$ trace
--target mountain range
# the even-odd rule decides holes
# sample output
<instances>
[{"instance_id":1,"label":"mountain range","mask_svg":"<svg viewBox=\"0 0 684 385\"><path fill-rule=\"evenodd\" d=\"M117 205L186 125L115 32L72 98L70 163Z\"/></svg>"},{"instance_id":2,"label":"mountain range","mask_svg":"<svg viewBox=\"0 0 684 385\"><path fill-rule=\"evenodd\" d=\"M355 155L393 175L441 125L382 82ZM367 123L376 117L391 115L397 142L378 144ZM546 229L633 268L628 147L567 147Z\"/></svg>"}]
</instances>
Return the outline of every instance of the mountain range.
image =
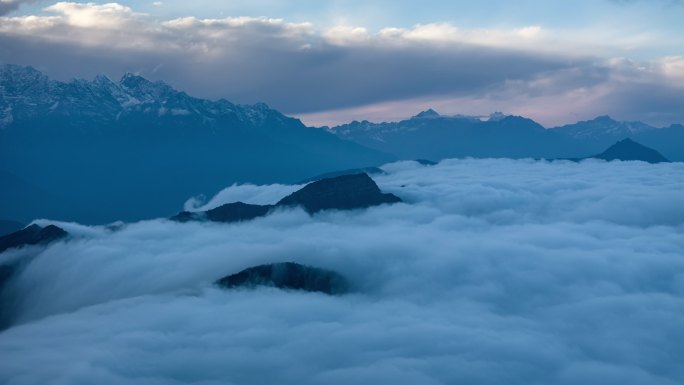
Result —
<instances>
[{"instance_id":1,"label":"mountain range","mask_svg":"<svg viewBox=\"0 0 684 385\"><path fill-rule=\"evenodd\" d=\"M609 146L627 137L659 151L671 161L684 161L684 125L656 128L640 122L618 122L607 117L549 129L527 118L496 113L486 118L466 116L445 116L429 109L407 120L385 123L353 122L335 127L312 128L263 104L239 105L222 99L213 101L193 97L160 81L153 82L129 72L118 81L101 74L92 80L55 81L30 66L0 65L0 186L0 220L27 223L34 219L44 217L76 221L87 224L137 220L172 215L190 196L211 195L234 183L294 183L310 179L315 175L336 175L341 170L366 170L397 159L427 159L431 161L457 157L560 158L583 158L599 154Z\"/></svg>"},{"instance_id":2,"label":"mountain range","mask_svg":"<svg viewBox=\"0 0 684 385\"><path fill-rule=\"evenodd\" d=\"M283 115L264 104L236 105L225 100L211 101L192 97L161 82L153 82L133 74L125 74L118 82L101 75L92 80L54 81L31 67L4 65L0 67L0 183L5 187L0 194L0 211L5 219L27 222L40 216L94 223L164 216L177 211L188 198L200 194L213 194L234 183L292 183L311 176L337 170L378 165L396 158L339 138L323 130L306 127L301 121Z\"/></svg>"},{"instance_id":3,"label":"mountain range","mask_svg":"<svg viewBox=\"0 0 684 385\"><path fill-rule=\"evenodd\" d=\"M365 121L356 121L334 127L322 127L342 138L354 141L367 147L409 159L424 158L434 160L449 158L474 157L543 158L585 158L601 152L618 141L629 138L659 151L666 157L675 161L684 161L684 126L678 124L663 128L658 128L639 122L619 122L606 116L565 126L547 129L529 118L495 113L486 118L471 116L444 116L431 109L403 121L376 123Z\"/></svg>"}]
</instances>

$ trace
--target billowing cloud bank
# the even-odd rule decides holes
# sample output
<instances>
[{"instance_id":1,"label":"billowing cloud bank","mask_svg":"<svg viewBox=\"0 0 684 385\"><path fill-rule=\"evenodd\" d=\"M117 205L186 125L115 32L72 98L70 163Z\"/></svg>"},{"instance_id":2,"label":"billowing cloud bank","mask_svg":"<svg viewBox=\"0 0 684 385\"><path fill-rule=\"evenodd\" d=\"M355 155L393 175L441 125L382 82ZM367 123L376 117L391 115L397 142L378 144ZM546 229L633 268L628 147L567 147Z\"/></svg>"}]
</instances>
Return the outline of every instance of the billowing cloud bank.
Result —
<instances>
[{"instance_id":1,"label":"billowing cloud bank","mask_svg":"<svg viewBox=\"0 0 684 385\"><path fill-rule=\"evenodd\" d=\"M68 226L79 239L57 243L44 250L9 287L19 324L0 333L0 382L10 384L323 384L378 383L407 384L678 384L684 382L684 298L684 164L588 161L580 163L497 160L452 160L429 168L409 161L384 166L388 174L374 177L383 190L400 195L407 203L346 213L329 212L309 217L301 210L285 211L252 222L229 225L148 221L124 226L121 230ZM339 297L264 289L253 291L222 291L209 285L214 279L252 265L277 261L294 261L339 271L351 279L357 293ZM282 190L284 186L265 186L263 197ZM18 257L16 252L2 255L3 259Z\"/></svg>"},{"instance_id":2,"label":"billowing cloud bank","mask_svg":"<svg viewBox=\"0 0 684 385\"><path fill-rule=\"evenodd\" d=\"M184 17L162 20L121 4L59 2L46 7L43 14L0 18L0 61L32 65L55 78L92 77L101 72L116 78L128 70L155 80L162 80L199 97L225 98L238 103L266 102L282 112L301 116L308 124L341 123L356 119L399 119L433 106L444 113L487 114L496 110L529 116L549 126L607 114L626 120L640 120L659 125L684 122L680 101L684 98L684 53L675 49L656 57L642 53L663 45L681 47L678 36L636 33L621 23L622 29L572 30L534 25L500 28L466 28L450 23L425 23L402 29L389 25L374 31L358 25L321 26L311 22L292 22L277 18L236 16L208 19Z\"/></svg>"}]
</instances>

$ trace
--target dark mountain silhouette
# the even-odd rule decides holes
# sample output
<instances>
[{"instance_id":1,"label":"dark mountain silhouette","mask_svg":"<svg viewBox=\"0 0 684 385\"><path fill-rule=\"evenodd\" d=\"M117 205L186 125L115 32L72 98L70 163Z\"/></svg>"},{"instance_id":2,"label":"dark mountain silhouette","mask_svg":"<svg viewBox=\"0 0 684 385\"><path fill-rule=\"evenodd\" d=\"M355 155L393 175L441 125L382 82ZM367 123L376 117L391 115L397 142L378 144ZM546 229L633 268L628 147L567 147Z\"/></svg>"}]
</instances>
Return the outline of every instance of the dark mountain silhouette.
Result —
<instances>
[{"instance_id":1,"label":"dark mountain silhouette","mask_svg":"<svg viewBox=\"0 0 684 385\"><path fill-rule=\"evenodd\" d=\"M676 161L684 161L684 125L674 125L664 128L657 128L641 122L625 122L617 121L607 116L601 116L594 119L550 129L569 138L581 142L588 153L580 157L594 157L591 155L602 151L618 141L628 138L649 147L657 149L666 158Z\"/></svg>"},{"instance_id":2,"label":"dark mountain silhouette","mask_svg":"<svg viewBox=\"0 0 684 385\"><path fill-rule=\"evenodd\" d=\"M280 200L276 206L302 206L308 213L312 214L322 210L331 209L345 210L369 207L386 203L402 202L400 198L392 194L382 193L375 182L365 173L360 174L344 175L338 177L319 180L310 184Z\"/></svg>"},{"instance_id":3,"label":"dark mountain silhouette","mask_svg":"<svg viewBox=\"0 0 684 385\"><path fill-rule=\"evenodd\" d=\"M219 286L225 288L253 288L257 286L267 286L291 290L299 290L311 292L320 292L333 295L346 293L349 289L349 285L346 279L337 272L303 265L291 262L267 264L249 268L235 274L224 277L215 283Z\"/></svg>"},{"instance_id":4,"label":"dark mountain silhouette","mask_svg":"<svg viewBox=\"0 0 684 385\"><path fill-rule=\"evenodd\" d=\"M43 227L33 224L23 229L7 235L0 237L0 253L12 248L16 248L31 245L46 244L65 237L69 234L64 230L54 225L50 225Z\"/></svg>"},{"instance_id":5,"label":"dark mountain silhouette","mask_svg":"<svg viewBox=\"0 0 684 385\"><path fill-rule=\"evenodd\" d=\"M600 154L591 157L609 161L614 160L621 160L626 161L635 160L653 163L670 162L666 158L657 151L648 147L642 145L628 138L616 143Z\"/></svg>"},{"instance_id":6,"label":"dark mountain silhouette","mask_svg":"<svg viewBox=\"0 0 684 385\"><path fill-rule=\"evenodd\" d=\"M581 142L546 129L532 120L517 116L507 116L499 113L494 114L484 121L476 117L460 116L443 116L432 110L427 110L407 120L387 123L355 122L327 129L344 139L351 140L370 148L393 154L402 159L436 159L471 157L544 158L552 158L560 156L574 156L585 152Z\"/></svg>"},{"instance_id":7,"label":"dark mountain silhouette","mask_svg":"<svg viewBox=\"0 0 684 385\"><path fill-rule=\"evenodd\" d=\"M238 202L226 204L204 212L181 212L170 219L177 221L184 222L192 220L222 222L228 223L249 220L267 215L273 209L279 207L289 207L300 206L310 214L329 209L344 210L366 208L386 203L402 202L400 198L392 194L382 193L375 182L365 173L345 175L324 179L313 182L284 198L274 205L254 205Z\"/></svg>"},{"instance_id":8,"label":"dark mountain silhouette","mask_svg":"<svg viewBox=\"0 0 684 385\"><path fill-rule=\"evenodd\" d=\"M157 217L178 207L190 196L213 193L233 183L293 183L306 177L335 170L374 166L393 160L390 156L341 139L325 131L306 127L298 120L285 116L263 104L237 105L224 100L212 101L194 98L161 82L153 82L133 74L126 74L118 82L101 75L92 81L76 80L67 83L51 80L31 67L4 65L0 67L0 164L4 170L51 196L64 197L66 204L42 204L52 201L22 187L2 194L22 197L10 200L17 210L8 217L29 221L37 217L57 216L61 219L92 223ZM62 208L55 215L49 210L55 207Z\"/></svg>"}]
</instances>

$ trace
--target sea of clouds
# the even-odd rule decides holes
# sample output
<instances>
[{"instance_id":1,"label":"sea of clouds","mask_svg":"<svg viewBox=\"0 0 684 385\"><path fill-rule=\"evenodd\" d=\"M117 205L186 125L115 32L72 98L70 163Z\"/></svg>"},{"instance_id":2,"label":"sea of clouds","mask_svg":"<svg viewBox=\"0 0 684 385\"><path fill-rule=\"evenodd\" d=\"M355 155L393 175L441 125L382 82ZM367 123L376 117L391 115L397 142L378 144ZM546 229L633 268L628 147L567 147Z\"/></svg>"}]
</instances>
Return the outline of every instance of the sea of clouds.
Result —
<instances>
[{"instance_id":1,"label":"sea of clouds","mask_svg":"<svg viewBox=\"0 0 684 385\"><path fill-rule=\"evenodd\" d=\"M386 174L372 176L383 190L400 196L405 202L349 212L322 212L311 217L300 209L281 210L265 218L237 224L177 223L162 219L105 227L57 223L75 236L42 249L30 248L0 253L0 263L23 258L34 258L5 288L2 303L12 314L12 326L0 333L0 383L12 385L37 384L579 384L684 384L684 163L650 165L643 162L471 160L446 160L433 167L405 161L383 166ZM265 289L224 291L211 285L217 279L255 264L292 261L338 271L350 279L355 292L340 296ZM289 186L231 186L210 201L211 207L238 197L258 196L255 203L273 203L292 190Z\"/></svg>"}]
</instances>

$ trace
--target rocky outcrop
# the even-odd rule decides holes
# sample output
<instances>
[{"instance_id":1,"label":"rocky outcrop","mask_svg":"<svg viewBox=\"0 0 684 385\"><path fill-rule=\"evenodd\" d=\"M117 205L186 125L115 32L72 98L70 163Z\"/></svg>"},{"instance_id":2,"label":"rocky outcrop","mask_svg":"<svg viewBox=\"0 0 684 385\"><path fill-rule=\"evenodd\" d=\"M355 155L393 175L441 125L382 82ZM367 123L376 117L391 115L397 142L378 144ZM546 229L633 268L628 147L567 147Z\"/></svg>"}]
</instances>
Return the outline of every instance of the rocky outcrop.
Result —
<instances>
[{"instance_id":1,"label":"rocky outcrop","mask_svg":"<svg viewBox=\"0 0 684 385\"><path fill-rule=\"evenodd\" d=\"M257 286L267 286L290 290L298 290L312 292L320 292L333 295L349 292L349 285L346 279L337 272L303 265L291 262L283 263L267 264L249 268L232 275L227 276L217 281L217 285L224 288L253 288Z\"/></svg>"},{"instance_id":2,"label":"rocky outcrop","mask_svg":"<svg viewBox=\"0 0 684 385\"><path fill-rule=\"evenodd\" d=\"M64 230L54 225L50 225L43 227L33 224L23 229L7 235L0 237L0 252L4 252L5 250L29 245L46 244L58 239L66 237L69 234Z\"/></svg>"},{"instance_id":3,"label":"rocky outcrop","mask_svg":"<svg viewBox=\"0 0 684 385\"><path fill-rule=\"evenodd\" d=\"M343 175L332 178L326 178L311 183L299 190L282 199L276 205L253 205L240 202L231 203L203 212L182 212L169 219L181 222L194 221L209 221L229 223L249 220L267 215L273 209L279 207L289 207L300 206L306 211L311 214L324 210L347 210L365 208L382 204L402 202L400 198L392 194L383 193L372 179L365 173Z\"/></svg>"},{"instance_id":4,"label":"rocky outcrop","mask_svg":"<svg viewBox=\"0 0 684 385\"><path fill-rule=\"evenodd\" d=\"M382 193L373 180L365 173L360 174L344 175L333 178L323 179L312 183L280 200L276 206L301 206L310 214L329 209L347 210L375 206L380 204L402 202L396 195Z\"/></svg>"}]
</instances>

